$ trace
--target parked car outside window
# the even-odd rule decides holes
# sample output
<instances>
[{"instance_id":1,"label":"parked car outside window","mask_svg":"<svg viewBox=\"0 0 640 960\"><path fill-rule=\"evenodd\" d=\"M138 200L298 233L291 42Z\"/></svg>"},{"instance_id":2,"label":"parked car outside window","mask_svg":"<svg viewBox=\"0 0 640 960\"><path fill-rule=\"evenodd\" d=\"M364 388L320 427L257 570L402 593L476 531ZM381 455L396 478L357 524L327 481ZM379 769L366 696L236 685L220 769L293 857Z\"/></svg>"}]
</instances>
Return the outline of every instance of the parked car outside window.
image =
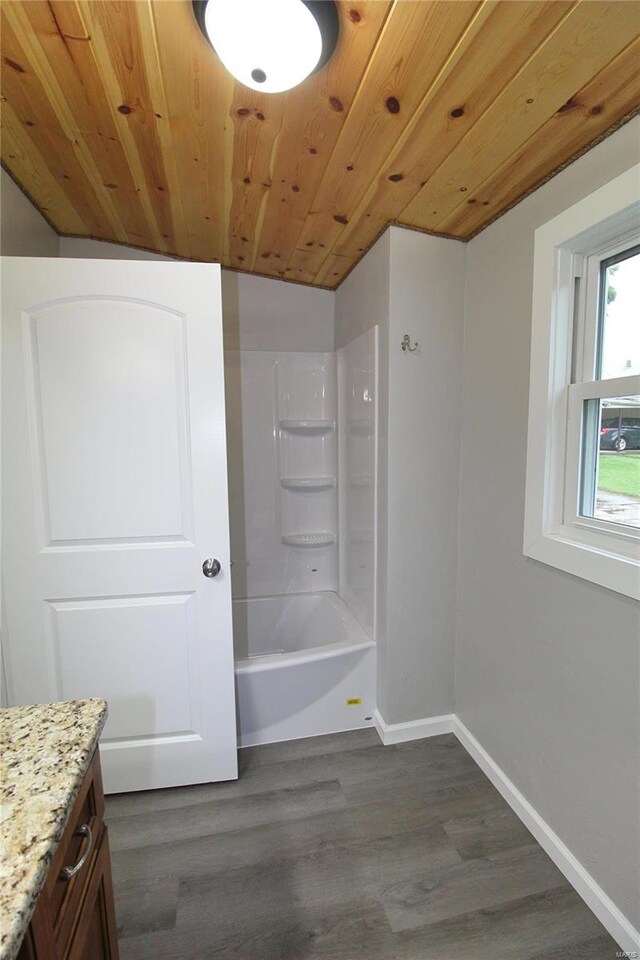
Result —
<instances>
[{"instance_id":1,"label":"parked car outside window","mask_svg":"<svg viewBox=\"0 0 640 960\"><path fill-rule=\"evenodd\" d=\"M600 433L600 449L608 449L622 452L629 448L640 449L640 418L624 418L620 420L616 417L602 421Z\"/></svg>"}]
</instances>

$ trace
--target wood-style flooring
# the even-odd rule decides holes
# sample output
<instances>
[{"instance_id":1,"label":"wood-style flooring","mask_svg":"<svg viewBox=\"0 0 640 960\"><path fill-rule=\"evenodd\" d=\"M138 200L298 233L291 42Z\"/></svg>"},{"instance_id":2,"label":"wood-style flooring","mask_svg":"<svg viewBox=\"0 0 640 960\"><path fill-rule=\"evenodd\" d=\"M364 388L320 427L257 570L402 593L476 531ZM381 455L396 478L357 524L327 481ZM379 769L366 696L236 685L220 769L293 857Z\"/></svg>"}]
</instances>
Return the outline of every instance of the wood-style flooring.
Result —
<instances>
[{"instance_id":1,"label":"wood-style flooring","mask_svg":"<svg viewBox=\"0 0 640 960\"><path fill-rule=\"evenodd\" d=\"M121 960L487 960L614 960L619 948L454 737L450 735L383 748L373 729L242 750L239 781L108 797L107 803Z\"/></svg>"}]
</instances>

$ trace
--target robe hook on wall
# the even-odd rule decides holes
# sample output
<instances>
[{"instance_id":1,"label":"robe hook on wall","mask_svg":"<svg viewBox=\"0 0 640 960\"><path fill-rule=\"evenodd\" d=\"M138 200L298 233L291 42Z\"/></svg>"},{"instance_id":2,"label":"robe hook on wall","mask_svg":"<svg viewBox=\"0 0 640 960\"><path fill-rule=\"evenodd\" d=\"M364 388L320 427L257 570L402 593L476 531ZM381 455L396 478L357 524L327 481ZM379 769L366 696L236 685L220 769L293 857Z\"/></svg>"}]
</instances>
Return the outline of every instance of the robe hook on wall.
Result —
<instances>
[{"instance_id":1,"label":"robe hook on wall","mask_svg":"<svg viewBox=\"0 0 640 960\"><path fill-rule=\"evenodd\" d=\"M401 347L403 351L415 352L418 349L419 345L418 341L415 341L412 347L409 334L405 334L401 342Z\"/></svg>"}]
</instances>

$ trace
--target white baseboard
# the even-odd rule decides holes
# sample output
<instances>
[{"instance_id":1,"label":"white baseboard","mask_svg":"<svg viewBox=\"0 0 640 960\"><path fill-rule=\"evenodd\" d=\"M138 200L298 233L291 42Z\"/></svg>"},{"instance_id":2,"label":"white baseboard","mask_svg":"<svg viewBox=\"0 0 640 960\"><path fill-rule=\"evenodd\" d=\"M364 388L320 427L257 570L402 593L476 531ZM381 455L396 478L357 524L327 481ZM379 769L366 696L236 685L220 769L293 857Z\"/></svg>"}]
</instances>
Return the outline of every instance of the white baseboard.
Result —
<instances>
[{"instance_id":1,"label":"white baseboard","mask_svg":"<svg viewBox=\"0 0 640 960\"><path fill-rule=\"evenodd\" d=\"M622 949L635 956L640 949L640 934L616 906L583 866L460 720L454 714L452 730L461 743L570 883ZM418 725L430 721L417 721Z\"/></svg>"},{"instance_id":2,"label":"white baseboard","mask_svg":"<svg viewBox=\"0 0 640 960\"><path fill-rule=\"evenodd\" d=\"M453 714L431 717L418 720L394 724L387 724L377 709L374 712L374 724L381 741L385 745L391 745L440 735L452 732L455 719Z\"/></svg>"},{"instance_id":3,"label":"white baseboard","mask_svg":"<svg viewBox=\"0 0 640 960\"><path fill-rule=\"evenodd\" d=\"M398 724L387 724L377 709L374 712L374 725L380 739L385 746L453 732L464 747L577 892L613 938L631 956L640 956L640 933L617 907L564 843L518 789L458 717L454 714L426 718Z\"/></svg>"}]
</instances>

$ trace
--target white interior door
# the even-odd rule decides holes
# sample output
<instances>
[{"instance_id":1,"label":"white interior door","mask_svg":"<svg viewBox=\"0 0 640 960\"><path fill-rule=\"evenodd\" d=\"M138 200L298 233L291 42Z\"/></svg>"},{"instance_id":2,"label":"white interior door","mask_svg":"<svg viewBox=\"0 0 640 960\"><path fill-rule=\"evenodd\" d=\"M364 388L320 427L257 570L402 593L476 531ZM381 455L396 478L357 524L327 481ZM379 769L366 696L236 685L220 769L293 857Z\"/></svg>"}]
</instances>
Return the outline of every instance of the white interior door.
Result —
<instances>
[{"instance_id":1,"label":"white interior door","mask_svg":"<svg viewBox=\"0 0 640 960\"><path fill-rule=\"evenodd\" d=\"M217 265L161 262L2 258L3 573L7 635L5 655L11 704L106 697L110 715L100 744L106 789L112 792L236 778L237 763L229 552L220 269ZM216 558L222 567L216 577L203 576L203 560Z\"/></svg>"}]
</instances>

